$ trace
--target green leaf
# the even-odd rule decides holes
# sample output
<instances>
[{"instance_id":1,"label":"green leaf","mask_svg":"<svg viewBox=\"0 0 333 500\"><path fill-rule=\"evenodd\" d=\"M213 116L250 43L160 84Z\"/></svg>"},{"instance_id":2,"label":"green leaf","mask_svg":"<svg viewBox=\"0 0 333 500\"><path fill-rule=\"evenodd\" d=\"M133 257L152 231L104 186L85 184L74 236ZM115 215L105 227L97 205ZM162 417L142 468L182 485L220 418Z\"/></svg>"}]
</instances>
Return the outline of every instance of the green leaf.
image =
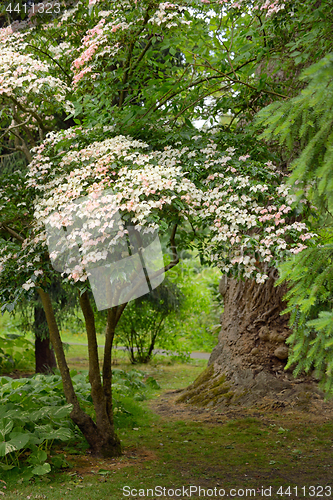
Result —
<instances>
[{"instance_id":1,"label":"green leaf","mask_svg":"<svg viewBox=\"0 0 333 500\"><path fill-rule=\"evenodd\" d=\"M72 404L68 404L61 407L49 407L49 415L54 419L62 419L68 416L72 410L73 409L73 405Z\"/></svg>"},{"instance_id":2,"label":"green leaf","mask_svg":"<svg viewBox=\"0 0 333 500\"><path fill-rule=\"evenodd\" d=\"M31 454L29 457L28 461L33 465L42 465L47 459L47 453L43 450L38 449L32 453Z\"/></svg>"},{"instance_id":3,"label":"green leaf","mask_svg":"<svg viewBox=\"0 0 333 500\"><path fill-rule=\"evenodd\" d=\"M0 468L6 471L13 469L15 467L14 465L10 465L6 464L0 462Z\"/></svg>"},{"instance_id":4,"label":"green leaf","mask_svg":"<svg viewBox=\"0 0 333 500\"><path fill-rule=\"evenodd\" d=\"M51 471L51 467L49 463L44 463L43 465L39 465L35 467L32 469L32 473L36 475L43 475L48 473Z\"/></svg>"},{"instance_id":5,"label":"green leaf","mask_svg":"<svg viewBox=\"0 0 333 500\"><path fill-rule=\"evenodd\" d=\"M5 456L9 453L16 451L16 447L9 442L1 442L0 445L0 457L4 457Z\"/></svg>"},{"instance_id":6,"label":"green leaf","mask_svg":"<svg viewBox=\"0 0 333 500\"><path fill-rule=\"evenodd\" d=\"M16 447L17 450L19 450L23 448L29 443L30 439L30 433L21 433L11 439L8 443Z\"/></svg>"},{"instance_id":7,"label":"green leaf","mask_svg":"<svg viewBox=\"0 0 333 500\"><path fill-rule=\"evenodd\" d=\"M62 428L58 429L52 429L48 431L44 432L42 430L39 435L41 439L50 440L58 439L59 440L65 441L69 440L72 436L72 433L70 429L66 428Z\"/></svg>"}]
</instances>

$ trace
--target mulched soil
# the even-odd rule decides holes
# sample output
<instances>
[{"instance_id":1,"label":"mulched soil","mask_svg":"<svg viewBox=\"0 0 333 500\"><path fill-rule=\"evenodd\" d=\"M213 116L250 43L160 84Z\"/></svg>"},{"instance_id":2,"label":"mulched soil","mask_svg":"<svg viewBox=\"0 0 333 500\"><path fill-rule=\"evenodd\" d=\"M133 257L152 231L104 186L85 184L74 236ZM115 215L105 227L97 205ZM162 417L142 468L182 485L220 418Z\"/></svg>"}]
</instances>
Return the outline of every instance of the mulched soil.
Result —
<instances>
[{"instance_id":1,"label":"mulched soil","mask_svg":"<svg viewBox=\"0 0 333 500\"><path fill-rule=\"evenodd\" d=\"M123 454L120 458L104 459L94 457L89 454L89 452L85 455L72 455L68 454L65 458L73 467L70 472L77 477L92 476L99 474L103 476L106 472L114 473L126 467L134 465L140 465L149 460L156 460L156 456L155 453L144 448L128 448L123 450Z\"/></svg>"}]
</instances>

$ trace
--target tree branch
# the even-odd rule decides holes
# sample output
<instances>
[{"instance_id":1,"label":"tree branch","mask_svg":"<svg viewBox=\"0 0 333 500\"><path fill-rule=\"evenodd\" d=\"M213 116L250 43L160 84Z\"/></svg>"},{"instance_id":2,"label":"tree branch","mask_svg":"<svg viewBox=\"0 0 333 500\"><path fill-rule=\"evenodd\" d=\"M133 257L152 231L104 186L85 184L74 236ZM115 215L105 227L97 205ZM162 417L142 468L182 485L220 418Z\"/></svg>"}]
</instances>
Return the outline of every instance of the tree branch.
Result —
<instances>
[{"instance_id":1,"label":"tree branch","mask_svg":"<svg viewBox=\"0 0 333 500\"><path fill-rule=\"evenodd\" d=\"M17 99L11 95L9 97L15 105L25 113L30 113L37 121L40 125L42 129L43 130L47 131L51 131L53 130L51 127L45 126L42 120L39 116L37 116L39 115L29 108L27 108L25 109Z\"/></svg>"},{"instance_id":2,"label":"tree branch","mask_svg":"<svg viewBox=\"0 0 333 500\"><path fill-rule=\"evenodd\" d=\"M177 229L177 224L174 225L170 238L170 246L172 251L173 257L173 261L166 266L153 273L149 276L150 280L166 272L172 268L179 263L179 257L177 253L177 249L175 243L175 237ZM136 285L125 297L125 302L118 306L116 314L116 324L117 324L127 304L136 291L142 284L146 278L141 279Z\"/></svg>"},{"instance_id":3,"label":"tree branch","mask_svg":"<svg viewBox=\"0 0 333 500\"><path fill-rule=\"evenodd\" d=\"M254 90L258 90L257 88L251 85L246 82L244 82L239 79L231 78L229 75L235 71L237 71L237 69L228 73L223 73L219 70L210 65L206 60L207 65L205 66L217 72L221 75L221 79L223 76L234 83L238 83L242 85L244 85ZM258 92L261 92L283 98L283 99L287 99L289 97L272 91L262 89Z\"/></svg>"},{"instance_id":4,"label":"tree branch","mask_svg":"<svg viewBox=\"0 0 333 500\"><path fill-rule=\"evenodd\" d=\"M186 86L168 96L168 92L162 99L164 99L158 103L152 110L152 113L156 111L168 101L166 100L173 98L178 94L192 87L196 86L214 79L218 79L227 77L231 74L233 74L233 71L227 73L223 73L219 72L221 75L212 75L192 82ZM250 63L256 61L256 58L253 58L240 65L233 70L238 71L240 69ZM143 116L143 118L151 111L151 107ZM214 67L208 66L215 71L217 71ZM243 83L241 82L237 81L239 83Z\"/></svg>"},{"instance_id":5,"label":"tree branch","mask_svg":"<svg viewBox=\"0 0 333 500\"><path fill-rule=\"evenodd\" d=\"M143 24L141 28L130 43L128 53L127 59L125 65L124 71L124 75L122 81L123 86L125 86L131 73L130 72L131 67L130 65L134 47L137 39L144 29L149 19L149 13L150 5L148 5L148 6L145 17L144 16ZM120 93L119 102L118 107L120 108L123 104L125 97L126 92L124 88L123 88ZM144 54L144 52L142 56L143 58Z\"/></svg>"},{"instance_id":6,"label":"tree branch","mask_svg":"<svg viewBox=\"0 0 333 500\"><path fill-rule=\"evenodd\" d=\"M7 232L13 236L15 238L22 243L25 241L25 238L24 238L15 231L7 226L3 223L0 223L0 228L2 228Z\"/></svg>"},{"instance_id":7,"label":"tree branch","mask_svg":"<svg viewBox=\"0 0 333 500\"><path fill-rule=\"evenodd\" d=\"M68 73L67 72L58 61L54 59L51 55L35 46L30 44L27 44L27 46L32 48L40 52L50 58L53 62L59 66L59 67L67 77L70 82L72 79L71 75Z\"/></svg>"},{"instance_id":8,"label":"tree branch","mask_svg":"<svg viewBox=\"0 0 333 500\"><path fill-rule=\"evenodd\" d=\"M152 41L151 38L141 53L138 57L138 58L133 65L128 73L129 78L133 73L134 70L139 64L148 50L152 44Z\"/></svg>"},{"instance_id":9,"label":"tree branch","mask_svg":"<svg viewBox=\"0 0 333 500\"><path fill-rule=\"evenodd\" d=\"M228 87L220 87L219 89L215 89L212 91L204 95L202 95L197 99L194 101L193 101L187 106L180 111L172 120L174 123L174 125L178 117L182 115L186 110L190 108L198 102L207 97L217 92L224 90L229 90L230 86ZM170 119L168 123L170 123L171 120Z\"/></svg>"},{"instance_id":10,"label":"tree branch","mask_svg":"<svg viewBox=\"0 0 333 500\"><path fill-rule=\"evenodd\" d=\"M25 122L14 125L12 125L6 129L6 131L0 136L0 140L3 137L13 129L26 125L29 122L30 118L30 116Z\"/></svg>"},{"instance_id":11,"label":"tree branch","mask_svg":"<svg viewBox=\"0 0 333 500\"><path fill-rule=\"evenodd\" d=\"M12 131L12 135L13 134L15 138L14 140L15 148L18 150L22 151L25 155L29 163L31 162L32 158L31 154L24 140L16 131ZM20 140L22 144L18 144Z\"/></svg>"}]
</instances>

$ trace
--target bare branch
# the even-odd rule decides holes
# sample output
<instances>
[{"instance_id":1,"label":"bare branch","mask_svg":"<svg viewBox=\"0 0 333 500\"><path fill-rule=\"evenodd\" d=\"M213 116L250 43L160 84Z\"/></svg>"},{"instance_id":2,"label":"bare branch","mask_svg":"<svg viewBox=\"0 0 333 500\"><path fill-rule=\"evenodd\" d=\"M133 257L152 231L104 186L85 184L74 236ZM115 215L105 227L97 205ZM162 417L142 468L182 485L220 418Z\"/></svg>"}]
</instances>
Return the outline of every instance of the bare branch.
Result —
<instances>
[{"instance_id":1,"label":"bare branch","mask_svg":"<svg viewBox=\"0 0 333 500\"><path fill-rule=\"evenodd\" d=\"M29 122L30 118L30 116L25 122L14 125L12 125L6 129L6 131L0 136L0 140L3 137L13 129L26 125Z\"/></svg>"},{"instance_id":2,"label":"bare branch","mask_svg":"<svg viewBox=\"0 0 333 500\"><path fill-rule=\"evenodd\" d=\"M15 231L7 226L3 223L0 223L0 228L2 228L7 232L17 239L19 241L22 243L26 240L25 239Z\"/></svg>"},{"instance_id":3,"label":"bare branch","mask_svg":"<svg viewBox=\"0 0 333 500\"><path fill-rule=\"evenodd\" d=\"M72 79L70 74L64 69L60 63L56 60L48 53L33 45L30 44L26 45L36 50L50 58L55 64L57 64L62 71L66 76L68 79L68 81L71 81Z\"/></svg>"}]
</instances>

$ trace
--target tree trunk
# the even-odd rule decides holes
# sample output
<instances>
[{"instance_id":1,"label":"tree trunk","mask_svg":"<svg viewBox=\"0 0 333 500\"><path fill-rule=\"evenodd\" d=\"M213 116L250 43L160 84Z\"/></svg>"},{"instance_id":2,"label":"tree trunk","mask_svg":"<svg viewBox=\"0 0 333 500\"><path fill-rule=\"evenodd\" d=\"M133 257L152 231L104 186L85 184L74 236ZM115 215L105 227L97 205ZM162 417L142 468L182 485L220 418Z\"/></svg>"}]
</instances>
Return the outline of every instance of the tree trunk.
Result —
<instances>
[{"instance_id":1,"label":"tree trunk","mask_svg":"<svg viewBox=\"0 0 333 500\"><path fill-rule=\"evenodd\" d=\"M101 379L98 355L97 341L94 316L87 291L80 296L80 303L82 311L84 315L88 340L89 370L89 379L91 387L91 394L96 415L97 435L98 445L100 449L98 453L102 452L103 456L113 457L121 455L121 446L120 441L115 432L113 420L111 381L112 376L111 363L110 364L109 377L106 381L105 374L105 366L103 372L106 385L104 390ZM114 331L109 346L106 346L105 351L110 351L110 358ZM108 334L105 341L108 342Z\"/></svg>"},{"instance_id":2,"label":"tree trunk","mask_svg":"<svg viewBox=\"0 0 333 500\"><path fill-rule=\"evenodd\" d=\"M50 335L50 339L55 352L62 379L65 397L67 402L74 406L70 415L73 421L80 429L87 441L94 455L104 457L110 457L119 456L121 452L120 443L119 439L115 436L114 429L106 422L105 426L99 426L104 417L99 412L99 406L95 407L97 422L97 426L90 416L85 413L81 408L74 390L64 352L59 330L56 321L50 297L45 291L39 287L38 292L41 298L47 321ZM89 361L94 355L89 353ZM96 363L96 356L93 362ZM92 373L92 377L97 376ZM91 335L91 329L88 334ZM99 374L99 366L98 368L98 376Z\"/></svg>"},{"instance_id":3,"label":"tree trunk","mask_svg":"<svg viewBox=\"0 0 333 500\"><path fill-rule=\"evenodd\" d=\"M290 334L287 315L280 316L286 305L282 300L287 288L283 286L274 287L276 271L272 270L269 279L262 284L257 284L254 280L238 281L223 277L220 284L220 292L224 297L224 312L221 319L221 329L218 342L210 357L207 369L183 392L178 401L203 406L255 405L259 403L271 403L282 407L290 403L302 405L308 403L312 396L321 394L311 377L295 380L290 372L284 371L288 355L288 348L285 341Z\"/></svg>"},{"instance_id":4,"label":"tree trunk","mask_svg":"<svg viewBox=\"0 0 333 500\"><path fill-rule=\"evenodd\" d=\"M57 367L54 351L51 347L47 322L44 310L41 304L38 303L34 308L34 321L35 343L35 373L52 373L53 369Z\"/></svg>"},{"instance_id":5,"label":"tree trunk","mask_svg":"<svg viewBox=\"0 0 333 500\"><path fill-rule=\"evenodd\" d=\"M104 350L103 371L103 386L104 394L106 401L107 412L112 426L113 424L112 394L112 348L115 332L117 321L117 312L118 306L108 309L107 314L107 323L105 335L105 346Z\"/></svg>"}]
</instances>

